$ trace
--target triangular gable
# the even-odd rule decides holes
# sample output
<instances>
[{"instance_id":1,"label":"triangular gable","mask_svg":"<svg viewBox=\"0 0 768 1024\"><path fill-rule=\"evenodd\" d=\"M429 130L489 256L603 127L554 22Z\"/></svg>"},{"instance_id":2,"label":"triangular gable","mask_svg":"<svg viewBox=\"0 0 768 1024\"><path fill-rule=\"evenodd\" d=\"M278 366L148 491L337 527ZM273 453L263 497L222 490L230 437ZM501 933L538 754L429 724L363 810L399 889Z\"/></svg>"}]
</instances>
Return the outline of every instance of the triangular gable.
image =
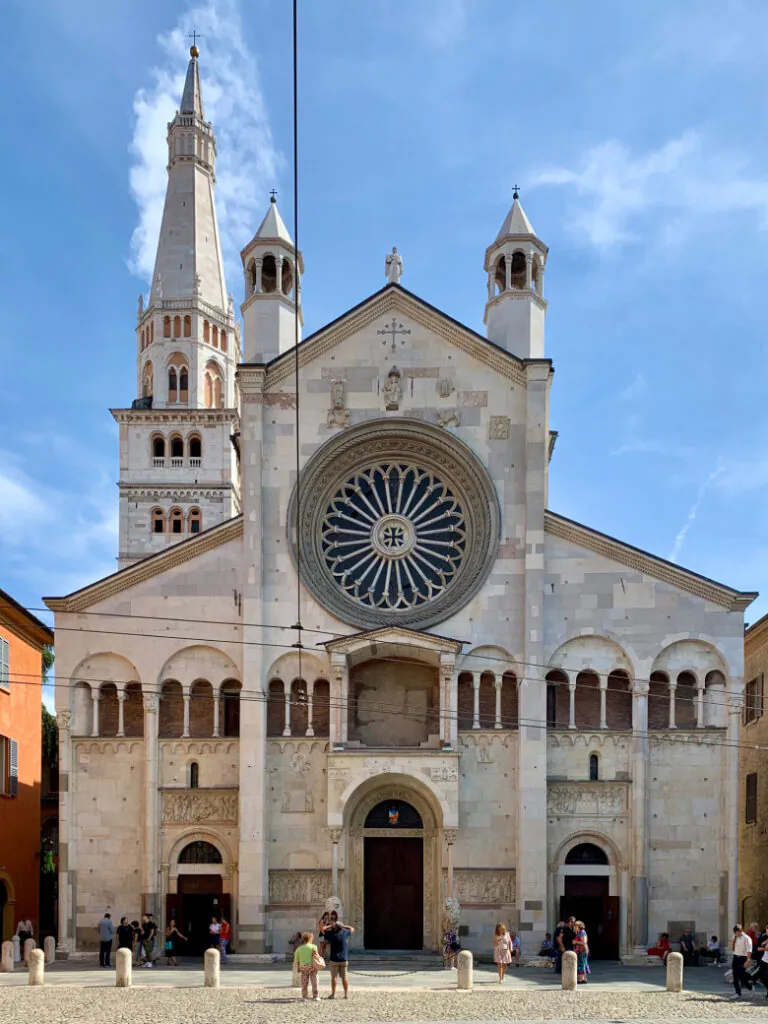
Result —
<instances>
[{"instance_id":1,"label":"triangular gable","mask_svg":"<svg viewBox=\"0 0 768 1024\"><path fill-rule=\"evenodd\" d=\"M53 611L66 612L79 612L163 573L243 535L243 525L242 514L160 552L146 557L100 580L64 597L43 598L45 605Z\"/></svg>"},{"instance_id":2,"label":"triangular gable","mask_svg":"<svg viewBox=\"0 0 768 1024\"><path fill-rule=\"evenodd\" d=\"M521 386L527 385L523 361L398 285L389 284L301 342L299 346L299 365L300 369L325 355L345 340L378 320L394 313L408 318ZM295 374L295 350L292 349L268 363L265 390L269 389ZM550 359L532 361L551 365Z\"/></svg>"},{"instance_id":3,"label":"triangular gable","mask_svg":"<svg viewBox=\"0 0 768 1024\"><path fill-rule=\"evenodd\" d=\"M545 511L545 531L554 536L658 580L732 611L743 611L758 596L758 592L741 592L608 536L550 511Z\"/></svg>"}]
</instances>

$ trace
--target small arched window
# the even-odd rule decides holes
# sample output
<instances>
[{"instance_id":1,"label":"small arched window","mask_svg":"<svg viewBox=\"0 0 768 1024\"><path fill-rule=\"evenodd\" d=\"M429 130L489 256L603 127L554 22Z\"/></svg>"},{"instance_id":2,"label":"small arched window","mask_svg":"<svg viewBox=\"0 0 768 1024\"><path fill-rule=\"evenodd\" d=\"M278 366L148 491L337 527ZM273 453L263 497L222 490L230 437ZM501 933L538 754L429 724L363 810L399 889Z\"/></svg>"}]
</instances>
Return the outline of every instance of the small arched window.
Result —
<instances>
[{"instance_id":1,"label":"small arched window","mask_svg":"<svg viewBox=\"0 0 768 1024\"><path fill-rule=\"evenodd\" d=\"M171 320L170 316L165 316L163 321L164 331L164 338L171 338Z\"/></svg>"},{"instance_id":2,"label":"small arched window","mask_svg":"<svg viewBox=\"0 0 768 1024\"><path fill-rule=\"evenodd\" d=\"M188 397L188 371L186 367L182 367L179 372L179 389L180 393L179 397L181 402L186 402Z\"/></svg>"},{"instance_id":3,"label":"small arched window","mask_svg":"<svg viewBox=\"0 0 768 1024\"><path fill-rule=\"evenodd\" d=\"M190 534L196 534L201 532L202 522L201 512L199 508L194 508L190 510L188 518L189 530Z\"/></svg>"},{"instance_id":4,"label":"small arched window","mask_svg":"<svg viewBox=\"0 0 768 1024\"><path fill-rule=\"evenodd\" d=\"M199 788L199 764L196 762L192 762L189 767L189 786L191 789L195 789Z\"/></svg>"},{"instance_id":5,"label":"small arched window","mask_svg":"<svg viewBox=\"0 0 768 1024\"><path fill-rule=\"evenodd\" d=\"M173 508L170 513L170 532L174 534L181 534L183 531L183 514L180 508Z\"/></svg>"},{"instance_id":6,"label":"small arched window","mask_svg":"<svg viewBox=\"0 0 768 1024\"><path fill-rule=\"evenodd\" d=\"M200 436L192 435L189 440L189 455L190 459L201 459L202 455L202 444Z\"/></svg>"},{"instance_id":7,"label":"small arched window","mask_svg":"<svg viewBox=\"0 0 768 1024\"><path fill-rule=\"evenodd\" d=\"M273 293L277 291L277 266L275 256L269 252L263 259L262 270L262 291L266 293Z\"/></svg>"},{"instance_id":8,"label":"small arched window","mask_svg":"<svg viewBox=\"0 0 768 1024\"><path fill-rule=\"evenodd\" d=\"M161 534L165 532L165 516L163 510L160 508L154 508L151 514L152 520L152 524L151 526L153 534Z\"/></svg>"},{"instance_id":9,"label":"small arched window","mask_svg":"<svg viewBox=\"0 0 768 1024\"><path fill-rule=\"evenodd\" d=\"M220 348L222 352L227 352L227 332L222 329L220 333Z\"/></svg>"},{"instance_id":10,"label":"small arched window","mask_svg":"<svg viewBox=\"0 0 768 1024\"><path fill-rule=\"evenodd\" d=\"M142 352L146 346L146 330L142 328L140 337L141 341L140 343L141 347Z\"/></svg>"},{"instance_id":11,"label":"small arched window","mask_svg":"<svg viewBox=\"0 0 768 1024\"><path fill-rule=\"evenodd\" d=\"M205 371L204 392L204 403L207 408L222 408L223 402L223 384L221 375L221 371L217 363L213 361L209 361L206 365Z\"/></svg>"},{"instance_id":12,"label":"small arched window","mask_svg":"<svg viewBox=\"0 0 768 1024\"><path fill-rule=\"evenodd\" d=\"M496 265L494 279L498 294L504 291L506 287L506 268L504 255L503 254L499 256Z\"/></svg>"},{"instance_id":13,"label":"small arched window","mask_svg":"<svg viewBox=\"0 0 768 1024\"><path fill-rule=\"evenodd\" d=\"M589 758L589 781L598 781L599 777L599 760L598 755L593 753Z\"/></svg>"},{"instance_id":14,"label":"small arched window","mask_svg":"<svg viewBox=\"0 0 768 1024\"><path fill-rule=\"evenodd\" d=\"M173 323L173 335L176 339L181 336L181 319L179 315L175 315Z\"/></svg>"},{"instance_id":15,"label":"small arched window","mask_svg":"<svg viewBox=\"0 0 768 1024\"><path fill-rule=\"evenodd\" d=\"M203 326L203 338L205 342L210 342L210 325L209 321L205 320Z\"/></svg>"},{"instance_id":16,"label":"small arched window","mask_svg":"<svg viewBox=\"0 0 768 1024\"><path fill-rule=\"evenodd\" d=\"M214 324L212 331L212 343L215 348L218 348L219 342L219 336L218 327Z\"/></svg>"},{"instance_id":17,"label":"small arched window","mask_svg":"<svg viewBox=\"0 0 768 1024\"><path fill-rule=\"evenodd\" d=\"M149 333L149 340L150 344L153 343L154 339L154 322L153 320L150 324Z\"/></svg>"},{"instance_id":18,"label":"small arched window","mask_svg":"<svg viewBox=\"0 0 768 1024\"><path fill-rule=\"evenodd\" d=\"M153 395L153 370L151 361L147 361L144 366L142 377L142 397L148 397Z\"/></svg>"},{"instance_id":19,"label":"small arched window","mask_svg":"<svg viewBox=\"0 0 768 1024\"><path fill-rule=\"evenodd\" d=\"M177 435L172 437L170 442L171 456L173 458L183 459L184 447L182 438Z\"/></svg>"},{"instance_id":20,"label":"small arched window","mask_svg":"<svg viewBox=\"0 0 768 1024\"><path fill-rule=\"evenodd\" d=\"M185 314L184 321L184 337L191 337L192 330L191 329L191 316Z\"/></svg>"},{"instance_id":21,"label":"small arched window","mask_svg":"<svg viewBox=\"0 0 768 1024\"><path fill-rule=\"evenodd\" d=\"M153 458L158 459L165 459L165 439L161 436L154 436L152 444L152 450Z\"/></svg>"},{"instance_id":22,"label":"small arched window","mask_svg":"<svg viewBox=\"0 0 768 1024\"><path fill-rule=\"evenodd\" d=\"M218 849L210 843L205 841L196 841L187 845L181 852L178 859L179 864L222 864L222 856Z\"/></svg>"},{"instance_id":23,"label":"small arched window","mask_svg":"<svg viewBox=\"0 0 768 1024\"><path fill-rule=\"evenodd\" d=\"M282 262L282 275L281 290L284 295L289 296L293 290L294 282L293 266L290 260L285 257Z\"/></svg>"},{"instance_id":24,"label":"small arched window","mask_svg":"<svg viewBox=\"0 0 768 1024\"><path fill-rule=\"evenodd\" d=\"M175 368L171 367L168 372L168 381L169 401L175 402L177 399L177 372Z\"/></svg>"}]
</instances>

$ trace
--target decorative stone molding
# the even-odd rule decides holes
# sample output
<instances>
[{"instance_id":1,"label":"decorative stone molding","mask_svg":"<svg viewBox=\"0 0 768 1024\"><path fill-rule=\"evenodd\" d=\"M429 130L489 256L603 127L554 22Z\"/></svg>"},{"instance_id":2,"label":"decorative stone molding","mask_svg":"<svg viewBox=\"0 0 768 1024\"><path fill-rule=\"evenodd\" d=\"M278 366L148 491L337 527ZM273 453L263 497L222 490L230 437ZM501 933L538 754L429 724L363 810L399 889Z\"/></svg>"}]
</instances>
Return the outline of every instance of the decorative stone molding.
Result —
<instances>
[{"instance_id":1,"label":"decorative stone molding","mask_svg":"<svg viewBox=\"0 0 768 1024\"><path fill-rule=\"evenodd\" d=\"M370 776L389 773L391 770L391 766L388 760L380 758L366 758L364 762L365 768Z\"/></svg>"},{"instance_id":2,"label":"decorative stone molding","mask_svg":"<svg viewBox=\"0 0 768 1024\"><path fill-rule=\"evenodd\" d=\"M514 905L516 901L516 872L512 870L484 869L455 869L453 879L454 896L462 906L499 904L506 905Z\"/></svg>"},{"instance_id":3,"label":"decorative stone molding","mask_svg":"<svg viewBox=\"0 0 768 1024\"><path fill-rule=\"evenodd\" d=\"M227 754L239 751L239 739L213 740L182 740L160 740L160 747L163 757L215 754Z\"/></svg>"},{"instance_id":4,"label":"decorative stone molding","mask_svg":"<svg viewBox=\"0 0 768 1024\"><path fill-rule=\"evenodd\" d=\"M327 753L331 747L327 740L323 740L305 741L297 737L290 739L274 739L270 738L268 742L268 757L272 757L278 754L288 754L301 753L307 755Z\"/></svg>"},{"instance_id":5,"label":"decorative stone molding","mask_svg":"<svg viewBox=\"0 0 768 1024\"><path fill-rule=\"evenodd\" d=\"M451 828L447 828L443 830L445 840L448 845L454 845L457 839L458 833L458 829Z\"/></svg>"},{"instance_id":6,"label":"decorative stone molding","mask_svg":"<svg viewBox=\"0 0 768 1024\"><path fill-rule=\"evenodd\" d=\"M68 730L71 725L72 713L69 711L59 711L56 716L59 730L64 731Z\"/></svg>"},{"instance_id":7,"label":"decorative stone molding","mask_svg":"<svg viewBox=\"0 0 768 1024\"><path fill-rule=\"evenodd\" d=\"M73 738L73 744L78 760L82 763L86 763L91 754L109 754L113 755L121 752L130 754L143 749L143 738L129 739L110 737L97 740L80 740Z\"/></svg>"},{"instance_id":8,"label":"decorative stone molding","mask_svg":"<svg viewBox=\"0 0 768 1024\"><path fill-rule=\"evenodd\" d=\"M547 802L548 815L564 817L614 817L626 814L628 806L628 783L596 782L594 783L557 783L548 785Z\"/></svg>"},{"instance_id":9,"label":"decorative stone molding","mask_svg":"<svg viewBox=\"0 0 768 1024\"><path fill-rule=\"evenodd\" d=\"M298 522L305 582L318 603L343 620L369 629L377 626L398 625L415 629L426 629L462 608L481 589L495 560L499 541L500 510L493 482L475 455L458 439L435 426L401 419L375 419L351 428L327 441L308 462L301 475L302 505ZM408 597L394 599L389 591L374 599L361 581L349 576L340 554L331 558L326 538L333 535L339 503L351 502L346 482L391 464L394 459L450 489L455 508L451 513L451 530L461 530L462 543L455 556L440 565L442 584L430 583L428 592L420 585ZM418 541L420 527L413 527L404 508L404 515L382 515L371 524L381 545L389 545L388 554L378 547L376 557L392 559L392 565L408 558ZM296 491L294 487L287 516L291 548L295 558Z\"/></svg>"},{"instance_id":10,"label":"decorative stone molding","mask_svg":"<svg viewBox=\"0 0 768 1024\"><path fill-rule=\"evenodd\" d=\"M490 417L489 436L489 440L508 440L510 435L510 417L503 415L493 415Z\"/></svg>"},{"instance_id":11,"label":"decorative stone molding","mask_svg":"<svg viewBox=\"0 0 768 1024\"><path fill-rule=\"evenodd\" d=\"M442 428L453 427L459 427L461 423L460 411L453 409L447 410L437 410L436 415L437 422Z\"/></svg>"},{"instance_id":12,"label":"decorative stone molding","mask_svg":"<svg viewBox=\"0 0 768 1024\"><path fill-rule=\"evenodd\" d=\"M603 731L599 733L574 730L570 732L561 731L557 732L549 731L547 738L548 745L555 748L569 748L582 747L592 749L596 747L603 748L609 748L626 749L632 738L632 731L620 732Z\"/></svg>"},{"instance_id":13,"label":"decorative stone molding","mask_svg":"<svg viewBox=\"0 0 768 1024\"><path fill-rule=\"evenodd\" d=\"M433 781L444 782L458 782L458 768L454 766L435 766L430 769L430 776Z\"/></svg>"},{"instance_id":14,"label":"decorative stone molding","mask_svg":"<svg viewBox=\"0 0 768 1024\"><path fill-rule=\"evenodd\" d=\"M238 819L238 790L193 790L163 789L162 794L162 825L179 824L236 824Z\"/></svg>"},{"instance_id":15,"label":"decorative stone molding","mask_svg":"<svg viewBox=\"0 0 768 1024\"><path fill-rule=\"evenodd\" d=\"M332 895L332 871L320 870L269 870L269 900L271 904L288 905L323 905Z\"/></svg>"},{"instance_id":16,"label":"decorative stone molding","mask_svg":"<svg viewBox=\"0 0 768 1024\"><path fill-rule=\"evenodd\" d=\"M343 837L344 832L344 828L329 828L328 832L331 843L335 845L340 843Z\"/></svg>"},{"instance_id":17,"label":"decorative stone molding","mask_svg":"<svg viewBox=\"0 0 768 1024\"><path fill-rule=\"evenodd\" d=\"M692 728L688 730L679 728L672 730L649 733L649 745L654 748L659 748L665 745L692 744L700 746L704 745L721 746L723 742L723 734L727 732L727 727L708 727L704 729L698 729Z\"/></svg>"}]
</instances>

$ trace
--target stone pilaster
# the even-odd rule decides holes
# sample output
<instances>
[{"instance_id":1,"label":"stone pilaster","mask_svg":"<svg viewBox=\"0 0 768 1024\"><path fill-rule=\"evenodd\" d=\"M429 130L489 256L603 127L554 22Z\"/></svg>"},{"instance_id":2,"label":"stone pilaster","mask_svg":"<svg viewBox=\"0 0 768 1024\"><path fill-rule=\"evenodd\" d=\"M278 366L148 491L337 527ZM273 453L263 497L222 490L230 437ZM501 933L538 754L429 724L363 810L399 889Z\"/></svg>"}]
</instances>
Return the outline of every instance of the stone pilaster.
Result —
<instances>
[{"instance_id":1,"label":"stone pilaster","mask_svg":"<svg viewBox=\"0 0 768 1024\"><path fill-rule=\"evenodd\" d=\"M632 793L632 836L633 842L631 854L631 890L630 895L632 908L630 940L635 952L644 954L648 944L648 903L649 899L648 828L648 684L636 683L633 698L633 729L631 761ZM620 935L620 943L625 938Z\"/></svg>"},{"instance_id":2,"label":"stone pilaster","mask_svg":"<svg viewBox=\"0 0 768 1024\"><path fill-rule=\"evenodd\" d=\"M161 920L160 893L160 872L159 845L160 816L158 727L159 715L159 694L146 691L143 695L144 719L144 753L145 757L144 776L144 846L143 869L143 913L154 913L156 920Z\"/></svg>"},{"instance_id":3,"label":"stone pilaster","mask_svg":"<svg viewBox=\"0 0 768 1024\"><path fill-rule=\"evenodd\" d=\"M75 775L72 762L71 730L71 712L67 710L57 712L59 743L59 857L58 880L58 948L67 953L75 950L76 923L76 877L71 815L72 803L72 786Z\"/></svg>"}]
</instances>

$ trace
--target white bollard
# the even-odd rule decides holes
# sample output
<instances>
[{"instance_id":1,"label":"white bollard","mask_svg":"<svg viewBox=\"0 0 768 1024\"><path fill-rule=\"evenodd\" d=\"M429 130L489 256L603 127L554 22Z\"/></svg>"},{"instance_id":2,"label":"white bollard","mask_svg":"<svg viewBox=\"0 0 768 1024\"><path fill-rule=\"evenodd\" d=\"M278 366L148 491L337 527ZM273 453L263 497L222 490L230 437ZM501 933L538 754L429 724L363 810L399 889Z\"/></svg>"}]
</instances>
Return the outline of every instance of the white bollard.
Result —
<instances>
[{"instance_id":1,"label":"white bollard","mask_svg":"<svg viewBox=\"0 0 768 1024\"><path fill-rule=\"evenodd\" d=\"M55 961L55 939L51 936L46 936L43 944L45 964L49 964Z\"/></svg>"},{"instance_id":2,"label":"white bollard","mask_svg":"<svg viewBox=\"0 0 768 1024\"><path fill-rule=\"evenodd\" d=\"M21 954L20 939L17 934L12 937L12 941L14 954L14 962L18 964L21 960Z\"/></svg>"},{"instance_id":3,"label":"white bollard","mask_svg":"<svg viewBox=\"0 0 768 1024\"><path fill-rule=\"evenodd\" d=\"M577 988L577 956L575 952L569 950L564 952L562 959L562 990L572 991Z\"/></svg>"},{"instance_id":4,"label":"white bollard","mask_svg":"<svg viewBox=\"0 0 768 1024\"><path fill-rule=\"evenodd\" d=\"M29 966L30 960L30 953L37 948L36 942L32 937L24 941L23 956L25 966Z\"/></svg>"},{"instance_id":5,"label":"white bollard","mask_svg":"<svg viewBox=\"0 0 768 1024\"><path fill-rule=\"evenodd\" d=\"M458 963L457 970L457 988L463 990L472 990L473 986L473 954L468 950L462 950L458 955L457 959Z\"/></svg>"},{"instance_id":6,"label":"white bollard","mask_svg":"<svg viewBox=\"0 0 768 1024\"><path fill-rule=\"evenodd\" d=\"M683 965L684 963L682 954L677 952L670 952L667 957L666 976L666 989L670 992L681 992L683 989Z\"/></svg>"},{"instance_id":7,"label":"white bollard","mask_svg":"<svg viewBox=\"0 0 768 1024\"><path fill-rule=\"evenodd\" d=\"M216 988L220 986L220 954L218 949L210 948L205 951L204 958L204 987L211 987Z\"/></svg>"},{"instance_id":8,"label":"white bollard","mask_svg":"<svg viewBox=\"0 0 768 1024\"><path fill-rule=\"evenodd\" d=\"M292 969L291 988L299 989L301 986L301 978L298 966L294 958L292 965Z\"/></svg>"},{"instance_id":9,"label":"white bollard","mask_svg":"<svg viewBox=\"0 0 768 1024\"><path fill-rule=\"evenodd\" d=\"M131 987L132 983L132 953L131 949L125 948L119 948L116 952L116 987Z\"/></svg>"},{"instance_id":10,"label":"white bollard","mask_svg":"<svg viewBox=\"0 0 768 1024\"><path fill-rule=\"evenodd\" d=\"M9 973L14 970L14 946L12 941L6 941L2 943L0 959L0 972Z\"/></svg>"},{"instance_id":11,"label":"white bollard","mask_svg":"<svg viewBox=\"0 0 768 1024\"><path fill-rule=\"evenodd\" d=\"M29 967L28 984L31 986L40 986L44 985L44 951L36 948L29 951Z\"/></svg>"}]
</instances>

